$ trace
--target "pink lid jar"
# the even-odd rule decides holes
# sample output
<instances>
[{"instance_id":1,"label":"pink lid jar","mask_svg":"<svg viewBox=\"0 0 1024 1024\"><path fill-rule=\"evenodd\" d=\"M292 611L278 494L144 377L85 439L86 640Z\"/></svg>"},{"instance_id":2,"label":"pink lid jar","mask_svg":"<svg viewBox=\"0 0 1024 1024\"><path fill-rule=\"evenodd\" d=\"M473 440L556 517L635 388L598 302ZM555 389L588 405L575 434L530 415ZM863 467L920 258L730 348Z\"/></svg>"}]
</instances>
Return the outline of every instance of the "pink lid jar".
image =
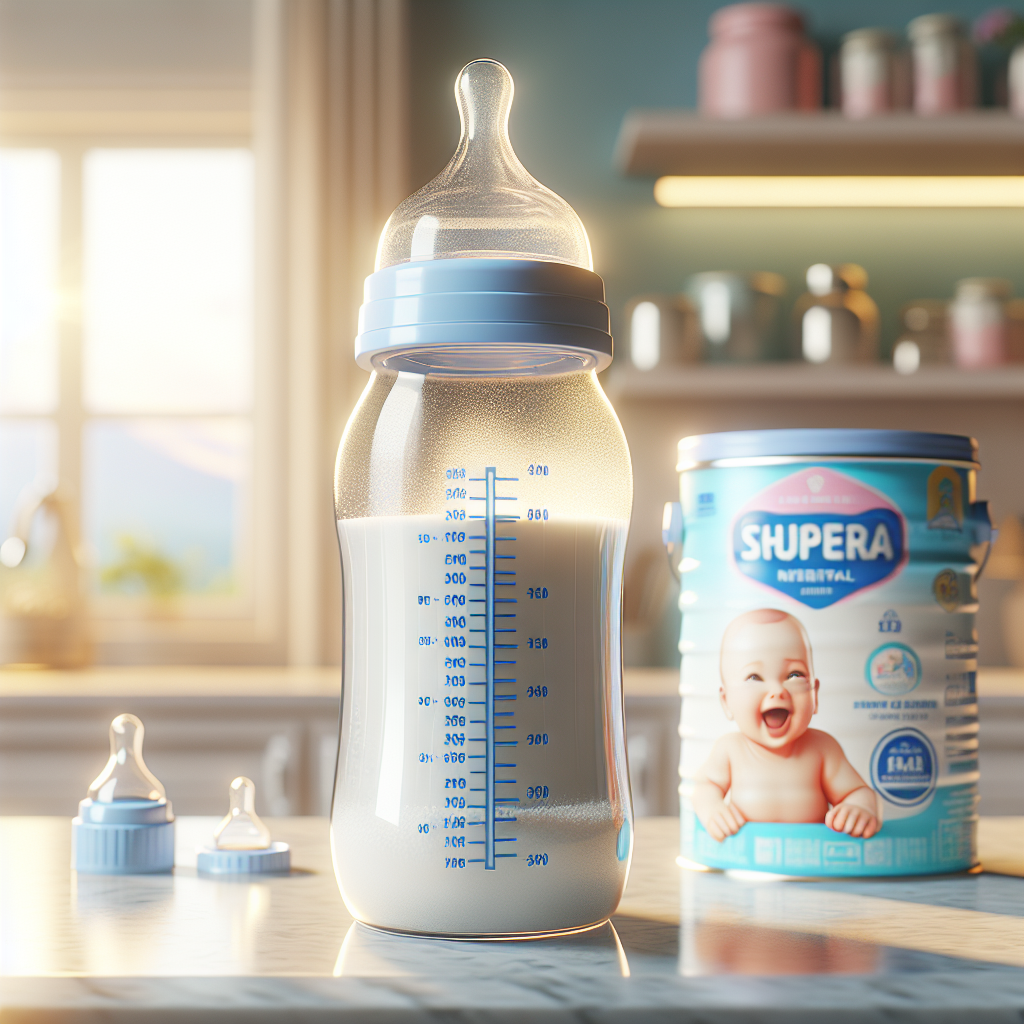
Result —
<instances>
[{"instance_id":1,"label":"pink lid jar","mask_svg":"<svg viewBox=\"0 0 1024 1024\"><path fill-rule=\"evenodd\" d=\"M703 113L720 118L740 118L790 110L812 110L821 107L821 51L805 36L803 19L798 12L784 5L763 3L741 3L718 9L709 21L710 42L701 57L699 72L699 107Z\"/></svg>"},{"instance_id":2,"label":"pink lid jar","mask_svg":"<svg viewBox=\"0 0 1024 1024\"><path fill-rule=\"evenodd\" d=\"M1006 362L1007 322L1005 304L1011 293L1010 283L1002 279L982 278L967 278L958 282L955 297L949 312L953 357L957 366L967 369L980 369L996 367Z\"/></svg>"},{"instance_id":3,"label":"pink lid jar","mask_svg":"<svg viewBox=\"0 0 1024 1024\"><path fill-rule=\"evenodd\" d=\"M954 112L975 106L977 89L977 73L975 52L962 23L952 15L932 14L917 17L908 24L907 32L912 44L915 112L922 115L934 115Z\"/></svg>"}]
</instances>

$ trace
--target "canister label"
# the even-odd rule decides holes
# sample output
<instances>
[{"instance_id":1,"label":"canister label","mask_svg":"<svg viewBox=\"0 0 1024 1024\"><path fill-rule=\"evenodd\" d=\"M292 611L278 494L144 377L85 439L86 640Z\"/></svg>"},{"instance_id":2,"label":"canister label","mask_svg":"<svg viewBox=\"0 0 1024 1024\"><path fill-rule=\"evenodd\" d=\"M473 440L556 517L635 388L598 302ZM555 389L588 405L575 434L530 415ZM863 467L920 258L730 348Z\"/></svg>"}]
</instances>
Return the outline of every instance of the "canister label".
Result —
<instances>
[{"instance_id":1,"label":"canister label","mask_svg":"<svg viewBox=\"0 0 1024 1024\"><path fill-rule=\"evenodd\" d=\"M884 497L846 475L823 468L813 468L793 474L762 490L741 509L733 528L733 556L740 573L811 608L824 608L894 576L904 564L905 528L899 510Z\"/></svg>"},{"instance_id":2,"label":"canister label","mask_svg":"<svg viewBox=\"0 0 1024 1024\"><path fill-rule=\"evenodd\" d=\"M684 857L713 867L758 869L800 875L886 875L962 870L974 863L977 780L975 585L977 545L968 501L975 486L971 467L923 460L848 460L697 468L682 473L685 570L682 580L682 820Z\"/></svg>"}]
</instances>

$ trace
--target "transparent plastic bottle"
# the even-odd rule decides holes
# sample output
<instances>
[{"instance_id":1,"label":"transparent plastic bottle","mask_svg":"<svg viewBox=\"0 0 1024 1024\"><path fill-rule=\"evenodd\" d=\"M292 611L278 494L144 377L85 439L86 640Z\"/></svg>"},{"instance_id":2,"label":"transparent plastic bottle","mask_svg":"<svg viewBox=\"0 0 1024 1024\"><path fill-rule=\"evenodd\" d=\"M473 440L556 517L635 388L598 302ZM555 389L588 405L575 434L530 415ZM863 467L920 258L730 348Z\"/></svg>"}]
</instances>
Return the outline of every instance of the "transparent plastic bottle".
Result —
<instances>
[{"instance_id":1,"label":"transparent plastic bottle","mask_svg":"<svg viewBox=\"0 0 1024 1024\"><path fill-rule=\"evenodd\" d=\"M495 61L474 61L455 82L464 132L455 156L438 178L398 207L384 230L361 316L356 359L374 373L341 438L335 486L344 593L343 703L337 780L332 813L332 847L339 884L351 914L365 923L399 931L468 936L526 935L584 928L605 921L618 904L628 870L632 833L622 716L620 621L622 566L632 495L629 455L620 425L595 376L612 357L602 282L592 271L587 234L571 206L534 180L517 160L506 135L513 80Z\"/></svg>"}]
</instances>

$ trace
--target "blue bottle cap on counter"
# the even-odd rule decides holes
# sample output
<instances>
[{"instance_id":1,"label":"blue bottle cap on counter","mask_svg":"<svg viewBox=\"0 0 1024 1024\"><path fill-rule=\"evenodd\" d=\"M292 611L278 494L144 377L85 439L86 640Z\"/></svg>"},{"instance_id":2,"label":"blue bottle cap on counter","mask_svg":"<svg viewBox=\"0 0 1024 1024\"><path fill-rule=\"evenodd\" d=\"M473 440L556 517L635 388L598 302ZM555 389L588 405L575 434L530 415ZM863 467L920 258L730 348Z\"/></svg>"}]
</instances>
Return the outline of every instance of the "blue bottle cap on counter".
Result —
<instances>
[{"instance_id":1,"label":"blue bottle cap on counter","mask_svg":"<svg viewBox=\"0 0 1024 1024\"><path fill-rule=\"evenodd\" d=\"M229 791L229 812L214 831L214 845L197 849L197 871L206 874L256 874L285 873L290 871L290 850L287 843L271 841L270 831L255 811L255 784L246 777L237 777L231 784Z\"/></svg>"},{"instance_id":2,"label":"blue bottle cap on counter","mask_svg":"<svg viewBox=\"0 0 1024 1024\"><path fill-rule=\"evenodd\" d=\"M87 797L80 802L78 816L72 821L72 868L82 873L111 875L169 872L174 864L174 816L163 786L146 766L142 753L144 725L135 715L121 714L110 725L110 756L103 770L90 786Z\"/></svg>"},{"instance_id":3,"label":"blue bottle cap on counter","mask_svg":"<svg viewBox=\"0 0 1024 1024\"><path fill-rule=\"evenodd\" d=\"M290 871L290 849L288 844L283 842L273 842L267 849L239 850L221 849L214 847L203 847L197 851L197 869L200 873L220 875L227 874L259 874L286 873Z\"/></svg>"}]
</instances>

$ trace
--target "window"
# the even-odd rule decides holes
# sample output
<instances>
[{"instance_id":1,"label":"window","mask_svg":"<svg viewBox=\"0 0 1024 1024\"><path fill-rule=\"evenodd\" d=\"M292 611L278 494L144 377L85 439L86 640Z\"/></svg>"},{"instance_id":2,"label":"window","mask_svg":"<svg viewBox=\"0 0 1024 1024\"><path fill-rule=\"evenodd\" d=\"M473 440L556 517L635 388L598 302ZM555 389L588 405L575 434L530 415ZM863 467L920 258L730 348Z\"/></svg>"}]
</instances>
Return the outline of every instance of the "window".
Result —
<instances>
[{"instance_id":1,"label":"window","mask_svg":"<svg viewBox=\"0 0 1024 1024\"><path fill-rule=\"evenodd\" d=\"M57 316L59 161L55 153L43 150L0 151L0 529L5 537L21 492L34 483L50 490L57 482L58 438L54 417L59 405Z\"/></svg>"},{"instance_id":2,"label":"window","mask_svg":"<svg viewBox=\"0 0 1024 1024\"><path fill-rule=\"evenodd\" d=\"M96 569L92 583L98 598L147 596L159 600L180 597L238 601L248 596L247 573L253 353L252 310L252 159L247 150L102 150L87 152L83 165L82 442L82 523Z\"/></svg>"},{"instance_id":3,"label":"window","mask_svg":"<svg viewBox=\"0 0 1024 1024\"><path fill-rule=\"evenodd\" d=\"M253 617L253 392L255 353L253 334L253 157L248 147L66 147L0 150L0 530L7 531L19 493L28 485L59 488L77 500L91 603L101 639L116 640L134 621L187 641L189 621Z\"/></svg>"}]
</instances>

